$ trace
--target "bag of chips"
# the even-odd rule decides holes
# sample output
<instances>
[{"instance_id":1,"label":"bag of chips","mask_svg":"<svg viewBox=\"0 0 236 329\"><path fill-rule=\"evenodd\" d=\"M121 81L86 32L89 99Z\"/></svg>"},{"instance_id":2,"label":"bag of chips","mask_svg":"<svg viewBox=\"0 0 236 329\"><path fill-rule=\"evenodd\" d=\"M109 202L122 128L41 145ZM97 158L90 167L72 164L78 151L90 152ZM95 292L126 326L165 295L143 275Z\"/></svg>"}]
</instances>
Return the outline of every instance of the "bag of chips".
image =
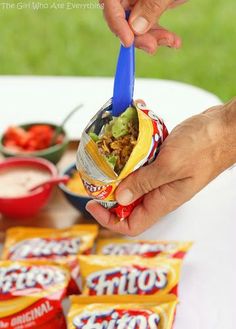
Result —
<instances>
[{"instance_id":1,"label":"bag of chips","mask_svg":"<svg viewBox=\"0 0 236 329\"><path fill-rule=\"evenodd\" d=\"M158 258L145 258L137 256L108 256L93 255L89 256L79 256L80 273L82 280L82 295L100 295L154 295L162 296L168 294L173 294L177 295L177 290L180 277L180 272L182 261L178 259Z\"/></svg>"},{"instance_id":2,"label":"bag of chips","mask_svg":"<svg viewBox=\"0 0 236 329\"><path fill-rule=\"evenodd\" d=\"M127 329L171 329L173 326L175 316L177 301L176 297L170 296L160 299L155 296L103 296L102 298L97 296L89 297L77 297L73 296L71 299L72 305L69 312L68 319L68 329Z\"/></svg>"},{"instance_id":3,"label":"bag of chips","mask_svg":"<svg viewBox=\"0 0 236 329\"><path fill-rule=\"evenodd\" d=\"M136 240L116 238L110 239L102 239L98 240L96 249L96 253L106 255L136 255L144 257L149 257L164 256L169 257L178 258L182 259L192 246L192 242L165 241L143 240Z\"/></svg>"},{"instance_id":4,"label":"bag of chips","mask_svg":"<svg viewBox=\"0 0 236 329\"><path fill-rule=\"evenodd\" d=\"M90 122L83 132L77 154L77 166L87 193L93 198L99 201L103 206L112 210L121 219L128 217L138 202L125 207L118 205L115 199L114 192L120 182L131 173L140 167L150 163L155 159L159 151L160 146L168 134L168 132L162 120L153 112L148 109L143 101L139 100L134 102L132 107L130 107L118 117L113 117L111 112L112 106L112 101L107 102Z\"/></svg>"},{"instance_id":5,"label":"bag of chips","mask_svg":"<svg viewBox=\"0 0 236 329\"><path fill-rule=\"evenodd\" d=\"M69 279L69 273L66 267L43 261L37 263L26 261L0 261L0 328L15 329L24 329L28 328L39 329L66 329L66 324L61 305L62 300L65 295Z\"/></svg>"},{"instance_id":6,"label":"bag of chips","mask_svg":"<svg viewBox=\"0 0 236 329\"><path fill-rule=\"evenodd\" d=\"M2 259L19 260L52 260L58 263L69 266L71 274L71 280L68 289L68 294L74 294L80 292L76 281L79 280L79 271L77 255L82 254L89 254L92 250L96 238L98 233L98 225L76 225L71 227L63 229L41 228L15 227L8 230L7 233L2 255Z\"/></svg>"}]
</instances>

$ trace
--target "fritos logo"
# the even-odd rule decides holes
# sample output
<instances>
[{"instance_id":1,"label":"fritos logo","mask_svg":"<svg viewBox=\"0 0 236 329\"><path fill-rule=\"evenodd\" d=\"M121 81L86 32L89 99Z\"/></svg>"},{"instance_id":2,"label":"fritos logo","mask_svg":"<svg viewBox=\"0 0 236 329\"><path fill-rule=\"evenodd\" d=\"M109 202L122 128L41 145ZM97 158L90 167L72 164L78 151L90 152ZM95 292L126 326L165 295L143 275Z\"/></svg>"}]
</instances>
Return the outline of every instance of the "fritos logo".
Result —
<instances>
[{"instance_id":1,"label":"fritos logo","mask_svg":"<svg viewBox=\"0 0 236 329\"><path fill-rule=\"evenodd\" d=\"M101 311L85 312L75 317L73 321L74 326L78 329L159 329L160 319L159 315L154 313L150 311L142 310L123 310L109 309L111 310Z\"/></svg>"},{"instance_id":2,"label":"fritos logo","mask_svg":"<svg viewBox=\"0 0 236 329\"><path fill-rule=\"evenodd\" d=\"M80 249L81 243L81 238L76 237L74 238L52 239L35 238L24 240L11 247L9 250L9 259L14 260L25 259L29 258L52 257L61 256L76 255Z\"/></svg>"},{"instance_id":3,"label":"fritos logo","mask_svg":"<svg viewBox=\"0 0 236 329\"><path fill-rule=\"evenodd\" d=\"M89 290L89 295L111 295L142 294L154 294L159 290L165 288L168 282L167 277L168 270L166 268L158 269L143 268L135 266L131 267L124 267L118 268L99 271L89 275L86 282Z\"/></svg>"},{"instance_id":4,"label":"fritos logo","mask_svg":"<svg viewBox=\"0 0 236 329\"><path fill-rule=\"evenodd\" d=\"M174 244L157 244L145 243L139 242L141 243L133 243L113 244L109 244L103 247L102 252L102 254L107 255L139 255L149 257L153 257L163 252L168 252L172 250L176 247Z\"/></svg>"},{"instance_id":5,"label":"fritos logo","mask_svg":"<svg viewBox=\"0 0 236 329\"><path fill-rule=\"evenodd\" d=\"M94 197L95 198L104 199L109 195L112 190L112 186L110 185L99 185L99 186L92 184L89 183L83 179L83 181L82 179L85 188L88 194Z\"/></svg>"},{"instance_id":6,"label":"fritos logo","mask_svg":"<svg viewBox=\"0 0 236 329\"><path fill-rule=\"evenodd\" d=\"M55 285L64 281L65 279L65 274L64 272L53 267L47 266L27 266L15 264L10 266L0 268L0 300L9 298L9 295L22 295L25 290L30 290L30 293L34 293L43 290L47 287Z\"/></svg>"}]
</instances>

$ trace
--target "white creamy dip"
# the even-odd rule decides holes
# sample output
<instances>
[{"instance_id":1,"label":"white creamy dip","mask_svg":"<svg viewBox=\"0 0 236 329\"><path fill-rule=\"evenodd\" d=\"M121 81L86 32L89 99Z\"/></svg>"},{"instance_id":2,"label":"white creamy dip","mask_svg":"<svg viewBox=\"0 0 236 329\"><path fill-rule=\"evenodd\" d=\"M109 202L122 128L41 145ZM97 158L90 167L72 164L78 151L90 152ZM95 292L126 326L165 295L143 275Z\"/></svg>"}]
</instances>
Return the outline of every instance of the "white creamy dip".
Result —
<instances>
[{"instance_id":1,"label":"white creamy dip","mask_svg":"<svg viewBox=\"0 0 236 329\"><path fill-rule=\"evenodd\" d=\"M0 170L0 197L4 198L4 197L8 198L13 197L20 197L29 194L29 190L37 185L46 181L51 177L50 173L46 170L35 168L31 166L19 166L17 167Z\"/></svg>"}]
</instances>

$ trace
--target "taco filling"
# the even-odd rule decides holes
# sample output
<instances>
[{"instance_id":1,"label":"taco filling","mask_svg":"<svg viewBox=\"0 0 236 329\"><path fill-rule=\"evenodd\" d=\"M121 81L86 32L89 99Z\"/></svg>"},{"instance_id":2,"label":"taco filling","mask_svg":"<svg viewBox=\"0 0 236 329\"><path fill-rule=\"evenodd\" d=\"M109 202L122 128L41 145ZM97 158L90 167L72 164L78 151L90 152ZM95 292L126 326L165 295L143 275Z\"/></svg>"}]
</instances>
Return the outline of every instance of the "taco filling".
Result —
<instances>
[{"instance_id":1,"label":"taco filling","mask_svg":"<svg viewBox=\"0 0 236 329\"><path fill-rule=\"evenodd\" d=\"M118 175L121 172L129 158L135 145L136 145L138 136L138 118L137 111L134 107L130 107L118 117L115 117L108 123L104 126L99 135L92 132L89 133L90 137L96 142L100 153L104 156L106 160Z\"/></svg>"}]
</instances>

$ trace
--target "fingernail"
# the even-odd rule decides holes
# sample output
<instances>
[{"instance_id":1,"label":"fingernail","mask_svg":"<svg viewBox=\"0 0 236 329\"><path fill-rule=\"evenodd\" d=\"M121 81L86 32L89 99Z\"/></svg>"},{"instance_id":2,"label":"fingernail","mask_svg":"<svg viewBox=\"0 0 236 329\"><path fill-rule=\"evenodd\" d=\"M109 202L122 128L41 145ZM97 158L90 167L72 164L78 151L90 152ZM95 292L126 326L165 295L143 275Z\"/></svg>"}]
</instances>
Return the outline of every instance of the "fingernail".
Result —
<instances>
[{"instance_id":1,"label":"fingernail","mask_svg":"<svg viewBox=\"0 0 236 329\"><path fill-rule=\"evenodd\" d=\"M144 33L148 27L149 26L149 22L143 17L139 17L135 19L131 25L132 25L133 30L137 33Z\"/></svg>"},{"instance_id":2,"label":"fingernail","mask_svg":"<svg viewBox=\"0 0 236 329\"><path fill-rule=\"evenodd\" d=\"M158 45L162 46L166 46L171 47L171 45L168 39L161 39L158 41Z\"/></svg>"},{"instance_id":3,"label":"fingernail","mask_svg":"<svg viewBox=\"0 0 236 329\"><path fill-rule=\"evenodd\" d=\"M122 205L126 205L130 204L133 200L133 195L132 191L128 190L130 189L126 189L122 191L117 195L117 201Z\"/></svg>"},{"instance_id":4,"label":"fingernail","mask_svg":"<svg viewBox=\"0 0 236 329\"><path fill-rule=\"evenodd\" d=\"M150 49L145 47L139 47L139 49L144 51L148 53L150 53Z\"/></svg>"},{"instance_id":5,"label":"fingernail","mask_svg":"<svg viewBox=\"0 0 236 329\"><path fill-rule=\"evenodd\" d=\"M90 205L90 201L86 203L88 204L85 205L86 210L89 211Z\"/></svg>"}]
</instances>

